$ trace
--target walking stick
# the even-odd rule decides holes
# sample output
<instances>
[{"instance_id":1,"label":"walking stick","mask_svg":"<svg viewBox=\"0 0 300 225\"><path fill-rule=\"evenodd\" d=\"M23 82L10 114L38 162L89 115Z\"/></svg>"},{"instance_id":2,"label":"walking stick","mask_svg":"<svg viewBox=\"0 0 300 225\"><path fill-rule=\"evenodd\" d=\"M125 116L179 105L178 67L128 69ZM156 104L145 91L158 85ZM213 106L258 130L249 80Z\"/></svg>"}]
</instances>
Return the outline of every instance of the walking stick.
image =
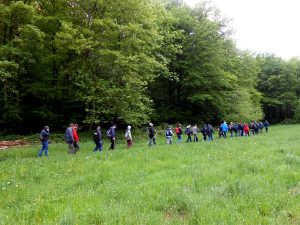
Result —
<instances>
[{"instance_id":1,"label":"walking stick","mask_svg":"<svg viewBox=\"0 0 300 225\"><path fill-rule=\"evenodd\" d=\"M153 138L152 138L148 141L147 146L148 146L153 139L158 135L156 133Z\"/></svg>"}]
</instances>

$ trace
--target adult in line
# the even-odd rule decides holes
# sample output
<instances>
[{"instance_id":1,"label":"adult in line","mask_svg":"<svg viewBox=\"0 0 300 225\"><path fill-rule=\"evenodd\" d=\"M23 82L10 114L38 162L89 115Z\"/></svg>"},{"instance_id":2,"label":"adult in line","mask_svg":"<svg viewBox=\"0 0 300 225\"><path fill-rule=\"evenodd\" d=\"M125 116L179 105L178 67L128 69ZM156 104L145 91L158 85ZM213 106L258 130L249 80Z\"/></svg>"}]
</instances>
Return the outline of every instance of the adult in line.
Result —
<instances>
[{"instance_id":1,"label":"adult in line","mask_svg":"<svg viewBox=\"0 0 300 225\"><path fill-rule=\"evenodd\" d=\"M225 120L221 126L222 128L222 132L225 139L226 137L226 135L228 131L228 126Z\"/></svg>"},{"instance_id":2,"label":"adult in line","mask_svg":"<svg viewBox=\"0 0 300 225\"><path fill-rule=\"evenodd\" d=\"M185 130L185 133L188 137L186 141L187 142L192 142L191 136L192 134L191 125L188 125Z\"/></svg>"},{"instance_id":3,"label":"adult in line","mask_svg":"<svg viewBox=\"0 0 300 225\"><path fill-rule=\"evenodd\" d=\"M244 134L244 123L243 125L242 121L240 121L239 126L240 136L243 136Z\"/></svg>"},{"instance_id":4,"label":"adult in line","mask_svg":"<svg viewBox=\"0 0 300 225\"><path fill-rule=\"evenodd\" d=\"M148 135L149 139L148 145L151 146L153 142L153 145L156 145L156 132L154 128L154 124L153 123L149 123L148 131Z\"/></svg>"},{"instance_id":5,"label":"adult in line","mask_svg":"<svg viewBox=\"0 0 300 225\"><path fill-rule=\"evenodd\" d=\"M238 137L239 129L239 125L236 123L234 123L233 128L234 134L235 132L235 137Z\"/></svg>"},{"instance_id":6,"label":"adult in line","mask_svg":"<svg viewBox=\"0 0 300 225\"><path fill-rule=\"evenodd\" d=\"M65 140L68 145L68 152L69 154L73 154L75 153L74 148L74 144L73 129L73 124L72 122L66 130L65 135Z\"/></svg>"},{"instance_id":7,"label":"adult in line","mask_svg":"<svg viewBox=\"0 0 300 225\"><path fill-rule=\"evenodd\" d=\"M249 126L246 122L244 125L244 135L245 137L250 136L249 131Z\"/></svg>"},{"instance_id":8,"label":"adult in line","mask_svg":"<svg viewBox=\"0 0 300 225\"><path fill-rule=\"evenodd\" d=\"M213 134L215 133L211 124L209 124L208 123L207 128L208 141L213 141Z\"/></svg>"},{"instance_id":9,"label":"adult in line","mask_svg":"<svg viewBox=\"0 0 300 225\"><path fill-rule=\"evenodd\" d=\"M194 138L194 142L198 142L198 136L197 135L199 131L199 129L198 129L196 124L192 127L192 131Z\"/></svg>"},{"instance_id":10,"label":"adult in line","mask_svg":"<svg viewBox=\"0 0 300 225\"><path fill-rule=\"evenodd\" d=\"M176 128L175 131L176 134L178 138L178 143L182 143L182 130L181 125L182 124L178 123Z\"/></svg>"},{"instance_id":11,"label":"adult in line","mask_svg":"<svg viewBox=\"0 0 300 225\"><path fill-rule=\"evenodd\" d=\"M111 145L109 149L112 150L116 149L115 148L116 142L116 126L117 128L116 124L112 124L114 125L111 127L110 126L109 132L109 136L111 143Z\"/></svg>"},{"instance_id":12,"label":"adult in line","mask_svg":"<svg viewBox=\"0 0 300 225\"><path fill-rule=\"evenodd\" d=\"M234 129L234 125L233 122L230 122L229 126L228 126L230 134L231 139L233 136Z\"/></svg>"},{"instance_id":13,"label":"adult in line","mask_svg":"<svg viewBox=\"0 0 300 225\"><path fill-rule=\"evenodd\" d=\"M96 145L93 151L94 152L98 151L98 149L100 153L102 150L102 145L103 147L102 140L102 136L101 127L99 126L97 126L97 128L95 132L94 131L93 140L94 141Z\"/></svg>"},{"instance_id":14,"label":"adult in line","mask_svg":"<svg viewBox=\"0 0 300 225\"><path fill-rule=\"evenodd\" d=\"M171 126L169 126L166 131L166 134L167 144L172 144L173 142L172 141L172 137L174 134L172 130Z\"/></svg>"},{"instance_id":15,"label":"adult in line","mask_svg":"<svg viewBox=\"0 0 300 225\"><path fill-rule=\"evenodd\" d=\"M127 148L128 150L131 146L132 148L132 138L131 131L131 127L132 126L128 125L125 133L125 137L127 141Z\"/></svg>"},{"instance_id":16,"label":"adult in line","mask_svg":"<svg viewBox=\"0 0 300 225\"><path fill-rule=\"evenodd\" d=\"M263 122L263 126L265 127L266 134L268 131L268 129L270 126L269 122L266 120Z\"/></svg>"},{"instance_id":17,"label":"adult in line","mask_svg":"<svg viewBox=\"0 0 300 225\"><path fill-rule=\"evenodd\" d=\"M77 132L78 128L78 124L74 124L73 128L72 129L74 141L73 146L74 144L74 154L76 154L76 153L79 149L80 148L79 145L79 137Z\"/></svg>"},{"instance_id":18,"label":"adult in line","mask_svg":"<svg viewBox=\"0 0 300 225\"><path fill-rule=\"evenodd\" d=\"M208 129L207 124L204 124L204 125L201 130L201 132L203 136L203 141L206 141L207 139L208 133Z\"/></svg>"},{"instance_id":19,"label":"adult in line","mask_svg":"<svg viewBox=\"0 0 300 225\"><path fill-rule=\"evenodd\" d=\"M42 144L42 146L38 154L38 157L41 157L43 152L45 152L46 157L48 157L48 140L50 135L49 130L49 126L44 126L44 129L40 132L39 137Z\"/></svg>"}]
</instances>

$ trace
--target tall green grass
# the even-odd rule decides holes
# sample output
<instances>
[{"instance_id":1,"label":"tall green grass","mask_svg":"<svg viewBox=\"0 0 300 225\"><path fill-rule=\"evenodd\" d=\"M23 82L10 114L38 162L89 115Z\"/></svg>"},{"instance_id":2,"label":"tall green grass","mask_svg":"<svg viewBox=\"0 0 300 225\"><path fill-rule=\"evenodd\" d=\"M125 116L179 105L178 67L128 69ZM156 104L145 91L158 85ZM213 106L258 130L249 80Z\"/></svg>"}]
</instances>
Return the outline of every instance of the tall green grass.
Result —
<instances>
[{"instance_id":1,"label":"tall green grass","mask_svg":"<svg viewBox=\"0 0 300 225\"><path fill-rule=\"evenodd\" d=\"M36 158L40 145L23 148L17 148L0 152L0 224L139 224L278 224L300 224L300 125L271 127L269 134L264 133L258 136L221 139L215 138L214 142L187 143L166 145L164 137L159 137L157 146L148 148L146 139L140 137L128 151L124 140L119 141L115 151L108 151L109 145L108 140L104 145L104 152L91 152L94 146L93 142L82 142L80 150L77 155L68 155L66 143L49 144L49 158Z\"/></svg>"}]
</instances>

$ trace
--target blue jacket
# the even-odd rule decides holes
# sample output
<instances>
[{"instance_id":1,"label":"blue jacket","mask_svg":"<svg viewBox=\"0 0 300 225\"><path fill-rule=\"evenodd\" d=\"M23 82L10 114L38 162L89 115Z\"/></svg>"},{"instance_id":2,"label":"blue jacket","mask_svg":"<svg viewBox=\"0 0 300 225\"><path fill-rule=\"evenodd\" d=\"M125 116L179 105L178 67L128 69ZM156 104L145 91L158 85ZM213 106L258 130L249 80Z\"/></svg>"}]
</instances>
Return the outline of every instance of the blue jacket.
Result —
<instances>
[{"instance_id":1,"label":"blue jacket","mask_svg":"<svg viewBox=\"0 0 300 225\"><path fill-rule=\"evenodd\" d=\"M110 133L111 137L110 138L112 139L116 137L116 135L115 128L111 127L110 129Z\"/></svg>"},{"instance_id":2,"label":"blue jacket","mask_svg":"<svg viewBox=\"0 0 300 225\"><path fill-rule=\"evenodd\" d=\"M224 122L221 126L222 128L223 133L224 132L228 132L228 126L226 122Z\"/></svg>"},{"instance_id":3,"label":"blue jacket","mask_svg":"<svg viewBox=\"0 0 300 225\"><path fill-rule=\"evenodd\" d=\"M48 140L50 133L44 129L43 129L40 134L40 137L41 141L48 141Z\"/></svg>"},{"instance_id":4,"label":"blue jacket","mask_svg":"<svg viewBox=\"0 0 300 225\"><path fill-rule=\"evenodd\" d=\"M66 130L65 135L65 139L67 143L73 143L74 141L73 133L72 128L73 127L68 127Z\"/></svg>"}]
</instances>

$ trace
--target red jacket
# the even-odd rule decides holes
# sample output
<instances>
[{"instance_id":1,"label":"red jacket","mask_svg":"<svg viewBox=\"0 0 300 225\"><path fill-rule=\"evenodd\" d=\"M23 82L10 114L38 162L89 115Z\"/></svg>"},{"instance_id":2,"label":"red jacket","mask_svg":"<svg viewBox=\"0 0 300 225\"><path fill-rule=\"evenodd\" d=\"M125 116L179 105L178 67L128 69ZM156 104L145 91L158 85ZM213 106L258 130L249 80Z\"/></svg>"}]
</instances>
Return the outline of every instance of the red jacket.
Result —
<instances>
[{"instance_id":1,"label":"red jacket","mask_svg":"<svg viewBox=\"0 0 300 225\"><path fill-rule=\"evenodd\" d=\"M74 141L74 142L78 142L79 140L78 133L77 135L77 130L74 128L72 128L73 135Z\"/></svg>"},{"instance_id":2,"label":"red jacket","mask_svg":"<svg viewBox=\"0 0 300 225\"><path fill-rule=\"evenodd\" d=\"M244 125L244 132L248 133L249 131L249 127L246 123L246 125Z\"/></svg>"}]
</instances>

